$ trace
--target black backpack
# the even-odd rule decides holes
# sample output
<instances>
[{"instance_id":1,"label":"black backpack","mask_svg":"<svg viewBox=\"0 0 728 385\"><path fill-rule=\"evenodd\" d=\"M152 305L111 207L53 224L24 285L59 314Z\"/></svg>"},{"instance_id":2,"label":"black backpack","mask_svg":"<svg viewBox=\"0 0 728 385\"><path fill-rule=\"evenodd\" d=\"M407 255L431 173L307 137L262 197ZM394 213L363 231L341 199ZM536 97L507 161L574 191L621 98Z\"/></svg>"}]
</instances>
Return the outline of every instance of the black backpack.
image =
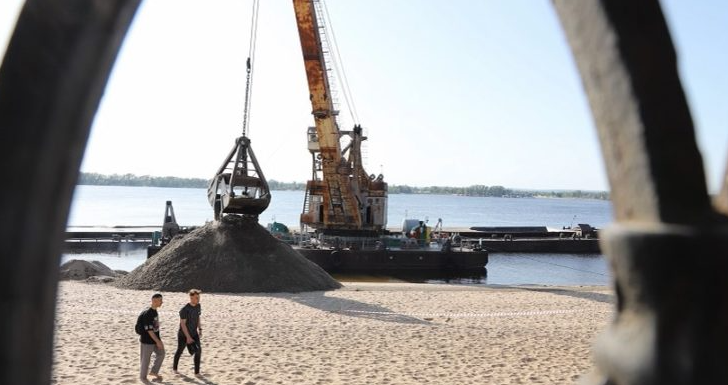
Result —
<instances>
[{"instance_id":1,"label":"black backpack","mask_svg":"<svg viewBox=\"0 0 728 385\"><path fill-rule=\"evenodd\" d=\"M146 310L140 313L137 319L135 327L135 332L139 335L143 335L145 330L144 331L143 319L146 313Z\"/></svg>"}]
</instances>

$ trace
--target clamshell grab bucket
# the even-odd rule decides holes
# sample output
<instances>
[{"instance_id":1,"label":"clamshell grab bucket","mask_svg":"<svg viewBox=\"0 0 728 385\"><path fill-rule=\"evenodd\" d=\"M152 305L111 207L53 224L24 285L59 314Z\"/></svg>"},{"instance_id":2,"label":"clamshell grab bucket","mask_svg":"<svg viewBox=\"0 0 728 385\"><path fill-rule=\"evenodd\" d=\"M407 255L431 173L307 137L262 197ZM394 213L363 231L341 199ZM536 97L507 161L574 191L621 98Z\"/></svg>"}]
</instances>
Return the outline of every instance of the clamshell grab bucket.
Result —
<instances>
[{"instance_id":1,"label":"clamshell grab bucket","mask_svg":"<svg viewBox=\"0 0 728 385\"><path fill-rule=\"evenodd\" d=\"M220 219L223 214L236 214L256 217L264 211L269 205L271 198L269 187L251 147L249 138L242 136L236 139L236 143L224 162L210 183L208 189L208 200L213 208L216 220Z\"/></svg>"}]
</instances>

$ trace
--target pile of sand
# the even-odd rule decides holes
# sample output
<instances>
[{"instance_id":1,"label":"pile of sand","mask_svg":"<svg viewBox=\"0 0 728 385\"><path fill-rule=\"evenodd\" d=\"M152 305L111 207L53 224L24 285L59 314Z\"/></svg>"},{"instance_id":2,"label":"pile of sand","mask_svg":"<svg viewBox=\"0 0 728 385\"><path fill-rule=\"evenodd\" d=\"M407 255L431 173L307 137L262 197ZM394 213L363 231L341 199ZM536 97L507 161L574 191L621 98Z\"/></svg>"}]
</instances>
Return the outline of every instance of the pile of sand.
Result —
<instances>
[{"instance_id":1,"label":"pile of sand","mask_svg":"<svg viewBox=\"0 0 728 385\"><path fill-rule=\"evenodd\" d=\"M123 288L134 289L172 291L185 291L195 287L207 292L294 292L327 290L341 288L340 284L317 265L302 256L288 245L276 239L254 220L228 215L220 221L209 223L183 236L178 236L160 251L127 275L117 280L116 285Z\"/></svg>"},{"instance_id":2,"label":"pile of sand","mask_svg":"<svg viewBox=\"0 0 728 385\"><path fill-rule=\"evenodd\" d=\"M111 278L115 277L119 274L111 269L109 267L98 261L89 261L72 259L61 265L60 270L60 280L85 280L94 277L106 277Z\"/></svg>"}]
</instances>

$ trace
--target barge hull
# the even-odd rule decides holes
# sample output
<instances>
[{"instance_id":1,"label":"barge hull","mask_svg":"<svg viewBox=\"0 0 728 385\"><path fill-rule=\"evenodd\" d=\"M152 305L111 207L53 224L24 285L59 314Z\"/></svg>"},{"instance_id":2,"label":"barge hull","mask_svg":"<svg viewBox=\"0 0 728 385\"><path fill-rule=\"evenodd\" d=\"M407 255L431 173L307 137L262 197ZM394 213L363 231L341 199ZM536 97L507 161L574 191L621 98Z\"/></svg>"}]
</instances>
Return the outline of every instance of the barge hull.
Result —
<instances>
[{"instance_id":1,"label":"barge hull","mask_svg":"<svg viewBox=\"0 0 728 385\"><path fill-rule=\"evenodd\" d=\"M328 272L363 272L386 271L483 271L488 263L488 252L433 251L413 250L343 250L321 249L293 248L307 259L315 263Z\"/></svg>"},{"instance_id":2,"label":"barge hull","mask_svg":"<svg viewBox=\"0 0 728 385\"><path fill-rule=\"evenodd\" d=\"M71 241L67 240L64 245L63 252L70 254L97 253L123 253L146 249L151 244L151 240L118 241L112 240L99 240Z\"/></svg>"},{"instance_id":3,"label":"barge hull","mask_svg":"<svg viewBox=\"0 0 728 385\"><path fill-rule=\"evenodd\" d=\"M491 252L501 253L506 252L531 253L551 253L574 254L597 254L601 253L598 239L515 239L511 240L482 240L482 243L476 242L472 242L483 246L482 248Z\"/></svg>"}]
</instances>

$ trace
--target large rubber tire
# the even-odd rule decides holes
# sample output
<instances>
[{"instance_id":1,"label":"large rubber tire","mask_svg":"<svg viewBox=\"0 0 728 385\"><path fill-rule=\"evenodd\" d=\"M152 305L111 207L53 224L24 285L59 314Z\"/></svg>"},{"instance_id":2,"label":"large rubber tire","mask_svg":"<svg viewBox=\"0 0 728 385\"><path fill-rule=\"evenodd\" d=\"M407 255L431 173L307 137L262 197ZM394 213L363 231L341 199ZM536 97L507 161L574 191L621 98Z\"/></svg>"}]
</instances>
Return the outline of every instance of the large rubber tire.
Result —
<instances>
[{"instance_id":1,"label":"large rubber tire","mask_svg":"<svg viewBox=\"0 0 728 385\"><path fill-rule=\"evenodd\" d=\"M343 262L342 256L341 252L337 251L332 251L330 255L330 259L331 263L332 266L337 269L340 268Z\"/></svg>"}]
</instances>

